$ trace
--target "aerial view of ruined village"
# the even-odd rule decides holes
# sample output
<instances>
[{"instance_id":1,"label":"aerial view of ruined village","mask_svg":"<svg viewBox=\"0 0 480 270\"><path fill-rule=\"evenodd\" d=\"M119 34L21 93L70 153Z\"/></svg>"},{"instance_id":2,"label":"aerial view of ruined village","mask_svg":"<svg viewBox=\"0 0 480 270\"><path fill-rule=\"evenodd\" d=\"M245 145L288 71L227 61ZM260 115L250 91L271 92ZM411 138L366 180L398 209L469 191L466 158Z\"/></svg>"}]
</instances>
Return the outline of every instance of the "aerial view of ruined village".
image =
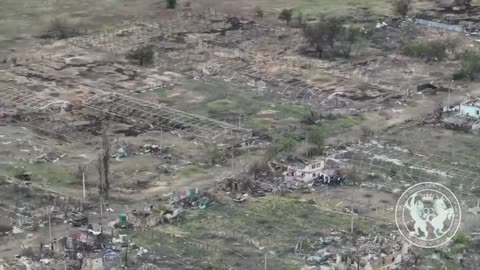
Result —
<instances>
[{"instance_id":1,"label":"aerial view of ruined village","mask_svg":"<svg viewBox=\"0 0 480 270\"><path fill-rule=\"evenodd\" d=\"M428 270L480 270L480 0L0 0L0 270L178 270L182 269L241 270L366 270L421 269Z\"/></svg>"}]
</instances>

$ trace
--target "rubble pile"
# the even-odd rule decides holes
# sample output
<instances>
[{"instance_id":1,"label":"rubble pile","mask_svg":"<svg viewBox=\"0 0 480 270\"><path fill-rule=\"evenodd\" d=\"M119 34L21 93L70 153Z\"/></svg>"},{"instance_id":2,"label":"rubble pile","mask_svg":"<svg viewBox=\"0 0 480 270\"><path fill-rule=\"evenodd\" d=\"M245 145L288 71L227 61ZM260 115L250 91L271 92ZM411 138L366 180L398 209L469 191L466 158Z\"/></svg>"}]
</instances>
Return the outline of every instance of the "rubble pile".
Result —
<instances>
[{"instance_id":1,"label":"rubble pile","mask_svg":"<svg viewBox=\"0 0 480 270\"><path fill-rule=\"evenodd\" d=\"M246 175L238 175L240 176L230 177L224 179L218 183L218 188L224 191L232 193L247 193L253 196L260 196L265 195L266 192L272 192L273 188L272 184L268 183L268 179L263 179L265 178L254 180L250 177Z\"/></svg>"},{"instance_id":2,"label":"rubble pile","mask_svg":"<svg viewBox=\"0 0 480 270\"><path fill-rule=\"evenodd\" d=\"M292 253L296 256L304 257L306 261L309 265L319 265L331 267L326 269L336 269L341 266L359 266L363 269L378 269L390 265L394 270L396 265L408 260L412 255L409 251L409 245L400 236L393 234L383 237L376 235L360 236L344 233L346 232L333 232L328 236L322 236L317 239L307 239L299 245L293 247Z\"/></svg>"}]
</instances>

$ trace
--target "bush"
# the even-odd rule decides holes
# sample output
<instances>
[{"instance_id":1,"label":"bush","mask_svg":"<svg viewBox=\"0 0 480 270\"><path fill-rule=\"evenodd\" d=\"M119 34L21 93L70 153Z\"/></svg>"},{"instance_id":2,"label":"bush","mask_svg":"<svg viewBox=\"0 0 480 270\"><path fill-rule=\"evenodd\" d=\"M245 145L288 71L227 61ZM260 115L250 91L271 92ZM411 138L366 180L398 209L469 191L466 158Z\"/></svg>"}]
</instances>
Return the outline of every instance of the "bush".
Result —
<instances>
[{"instance_id":1,"label":"bush","mask_svg":"<svg viewBox=\"0 0 480 270\"><path fill-rule=\"evenodd\" d=\"M470 244L470 240L469 239L464 232L460 232L453 238L453 242L456 244L462 244L466 246L468 246Z\"/></svg>"},{"instance_id":2,"label":"bush","mask_svg":"<svg viewBox=\"0 0 480 270\"><path fill-rule=\"evenodd\" d=\"M419 41L413 41L403 46L402 51L403 54L408 56L420 58L424 58L428 61L441 61L448 57L449 51L454 53L457 46L458 45L456 41L451 39L447 39L445 40Z\"/></svg>"},{"instance_id":3,"label":"bush","mask_svg":"<svg viewBox=\"0 0 480 270\"><path fill-rule=\"evenodd\" d=\"M393 9L394 13L403 17L406 17L412 6L412 0L394 0L393 3Z\"/></svg>"},{"instance_id":4,"label":"bush","mask_svg":"<svg viewBox=\"0 0 480 270\"><path fill-rule=\"evenodd\" d=\"M266 150L266 155L265 153L266 160L271 160L275 158L278 154L292 152L296 146L297 142L294 138L290 137L278 137L273 140L272 144L269 145Z\"/></svg>"},{"instance_id":5,"label":"bush","mask_svg":"<svg viewBox=\"0 0 480 270\"><path fill-rule=\"evenodd\" d=\"M208 148L207 153L208 161L210 165L223 164L228 159L227 154L227 153L218 147Z\"/></svg>"},{"instance_id":6,"label":"bush","mask_svg":"<svg viewBox=\"0 0 480 270\"><path fill-rule=\"evenodd\" d=\"M167 8L170 9L175 9L177 4L177 1L175 0L166 0Z\"/></svg>"},{"instance_id":7,"label":"bush","mask_svg":"<svg viewBox=\"0 0 480 270\"><path fill-rule=\"evenodd\" d=\"M256 160L253 164L252 163L249 169L249 173L253 174L254 176L254 180L258 180L259 177L263 174L269 174L270 170L268 163L266 159Z\"/></svg>"},{"instance_id":8,"label":"bush","mask_svg":"<svg viewBox=\"0 0 480 270\"><path fill-rule=\"evenodd\" d=\"M340 53L341 57L349 58L353 49L355 49L358 53L362 47L365 47L368 42L368 32L363 29L356 27L343 25L343 20L336 18L320 18L318 22L310 24L304 24L303 33L305 38L310 45L315 47L319 58L322 58L323 52L328 46L335 51Z\"/></svg>"},{"instance_id":9,"label":"bush","mask_svg":"<svg viewBox=\"0 0 480 270\"><path fill-rule=\"evenodd\" d=\"M261 8L257 6L255 9L255 16L259 18L263 18L264 16L264 10Z\"/></svg>"},{"instance_id":10,"label":"bush","mask_svg":"<svg viewBox=\"0 0 480 270\"><path fill-rule=\"evenodd\" d=\"M342 56L346 58L350 57L353 46L360 43L360 41L364 40L363 35L363 34L360 28L354 27L342 27L340 31L336 33L338 34L336 38L339 42L340 46L339 45L339 50Z\"/></svg>"},{"instance_id":11,"label":"bush","mask_svg":"<svg viewBox=\"0 0 480 270\"><path fill-rule=\"evenodd\" d=\"M315 46L315 48L318 53L318 57L321 58L326 45L329 45L333 50L337 36L342 28L342 20L335 18L320 18L318 22L312 24L308 24L304 25L303 29L303 33L305 38L311 46Z\"/></svg>"},{"instance_id":12,"label":"bush","mask_svg":"<svg viewBox=\"0 0 480 270\"><path fill-rule=\"evenodd\" d=\"M127 59L141 66L143 66L153 64L154 60L154 52L152 46L147 46L132 50L127 54Z\"/></svg>"},{"instance_id":13,"label":"bush","mask_svg":"<svg viewBox=\"0 0 480 270\"><path fill-rule=\"evenodd\" d=\"M288 26L292 18L293 14L293 9L283 9L279 15L279 19L286 22Z\"/></svg>"},{"instance_id":14,"label":"bush","mask_svg":"<svg viewBox=\"0 0 480 270\"><path fill-rule=\"evenodd\" d=\"M460 57L462 67L461 74L465 77L472 79L474 78L474 76L480 73L480 50L478 49L469 49L459 54L459 59Z\"/></svg>"},{"instance_id":15,"label":"bush","mask_svg":"<svg viewBox=\"0 0 480 270\"><path fill-rule=\"evenodd\" d=\"M74 37L79 36L86 33L83 31L77 26L71 23L64 19L58 18L54 18L50 23L47 30L45 34L40 37L45 38L65 39Z\"/></svg>"},{"instance_id":16,"label":"bush","mask_svg":"<svg viewBox=\"0 0 480 270\"><path fill-rule=\"evenodd\" d=\"M302 12L298 12L300 13L297 13L295 17L294 16L293 24L292 26L300 28L303 28L305 24L305 21L304 16Z\"/></svg>"},{"instance_id":17,"label":"bush","mask_svg":"<svg viewBox=\"0 0 480 270\"><path fill-rule=\"evenodd\" d=\"M325 137L323 129L319 127L315 127L317 128L313 128L308 134L308 139L307 137L308 142L313 144L318 148L322 148L324 145L324 141Z\"/></svg>"}]
</instances>

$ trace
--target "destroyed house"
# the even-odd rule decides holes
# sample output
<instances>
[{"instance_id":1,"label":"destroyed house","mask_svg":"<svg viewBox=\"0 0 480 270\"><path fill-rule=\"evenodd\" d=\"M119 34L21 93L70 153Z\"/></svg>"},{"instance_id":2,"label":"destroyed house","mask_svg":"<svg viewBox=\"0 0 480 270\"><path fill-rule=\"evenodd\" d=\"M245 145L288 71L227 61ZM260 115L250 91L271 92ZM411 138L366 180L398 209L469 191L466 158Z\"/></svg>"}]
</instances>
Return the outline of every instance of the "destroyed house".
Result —
<instances>
[{"instance_id":1,"label":"destroyed house","mask_svg":"<svg viewBox=\"0 0 480 270\"><path fill-rule=\"evenodd\" d=\"M460 115L467 117L474 118L480 118L480 102L478 101L468 101L470 102L465 102L461 104L459 109Z\"/></svg>"},{"instance_id":2,"label":"destroyed house","mask_svg":"<svg viewBox=\"0 0 480 270\"><path fill-rule=\"evenodd\" d=\"M318 160L320 161L315 161L310 164L303 166L294 167L288 166L286 172L283 173L284 176L286 180L295 180L300 181L309 182L319 177L323 174L322 172L325 166L325 162L322 160Z\"/></svg>"}]
</instances>

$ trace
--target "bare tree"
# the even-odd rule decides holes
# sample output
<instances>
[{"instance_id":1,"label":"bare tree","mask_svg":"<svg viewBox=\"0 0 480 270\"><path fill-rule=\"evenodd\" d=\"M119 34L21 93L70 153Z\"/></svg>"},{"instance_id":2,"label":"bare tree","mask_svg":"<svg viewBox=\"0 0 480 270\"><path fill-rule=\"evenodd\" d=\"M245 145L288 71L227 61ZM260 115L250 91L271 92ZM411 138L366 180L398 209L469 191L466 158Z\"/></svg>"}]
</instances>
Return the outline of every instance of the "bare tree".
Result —
<instances>
[{"instance_id":1,"label":"bare tree","mask_svg":"<svg viewBox=\"0 0 480 270\"><path fill-rule=\"evenodd\" d=\"M393 9L394 13L403 17L406 17L409 11L411 10L412 6L412 0L394 0L393 3Z\"/></svg>"},{"instance_id":2,"label":"bare tree","mask_svg":"<svg viewBox=\"0 0 480 270\"><path fill-rule=\"evenodd\" d=\"M304 36L308 43L312 46L314 46L318 54L318 58L322 58L323 53L324 49L324 44L328 43L327 42L327 35L328 35L326 27L327 27L325 23L321 22L317 22L317 23L306 25L303 29Z\"/></svg>"},{"instance_id":3,"label":"bare tree","mask_svg":"<svg viewBox=\"0 0 480 270\"><path fill-rule=\"evenodd\" d=\"M110 187L109 174L109 169L111 154L110 155L111 143L108 135L109 123L108 121L102 131L102 136L101 149L98 150L98 160L97 166L99 174L99 190L100 196L102 196L106 199L108 199Z\"/></svg>"}]
</instances>

